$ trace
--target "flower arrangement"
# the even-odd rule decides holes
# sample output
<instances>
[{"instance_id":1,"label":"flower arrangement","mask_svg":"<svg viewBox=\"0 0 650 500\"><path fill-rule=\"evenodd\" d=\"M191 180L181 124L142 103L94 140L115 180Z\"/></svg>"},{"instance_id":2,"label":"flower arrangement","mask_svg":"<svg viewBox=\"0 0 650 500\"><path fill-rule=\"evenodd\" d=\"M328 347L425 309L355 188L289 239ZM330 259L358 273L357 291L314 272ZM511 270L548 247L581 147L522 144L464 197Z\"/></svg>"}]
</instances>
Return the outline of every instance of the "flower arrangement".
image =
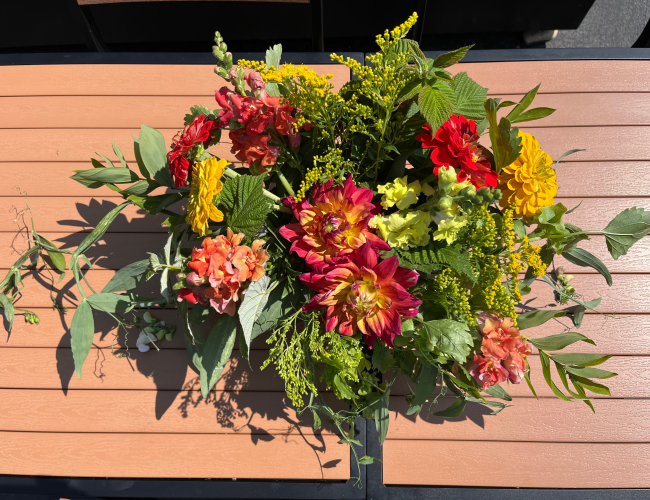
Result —
<instances>
[{"instance_id":1,"label":"flower arrangement","mask_svg":"<svg viewBox=\"0 0 650 500\"><path fill-rule=\"evenodd\" d=\"M66 252L82 298L71 322L72 351L79 378L94 337L94 313L110 314L122 328L141 330L136 345L142 352L173 335L174 329L150 315L161 307L177 307L188 350L200 375L203 397L213 388L237 342L245 358L255 337L269 331L270 356L261 369L275 366L285 383L287 394L295 406L313 413L315 427L321 426L320 414L334 421L348 445L356 445L353 429L345 433L342 426L361 416L375 420L382 443L387 434L389 395L397 377L403 377L411 389L409 414L429 413L441 417L457 417L471 401L502 411L510 399L506 386L526 382L535 396L527 356L538 351L546 383L560 399L580 399L593 409L588 393L610 394L600 381L617 375L597 367L610 356L555 352L578 342L594 342L575 332L534 339L526 336L526 330L568 313L578 329L586 310L596 310L599 300L584 302L561 268L554 268L554 256L561 255L576 265L592 267L612 283L604 263L578 245L592 233L604 234L610 254L617 259L650 231L650 213L640 208L625 209L602 230L584 230L562 219L570 210L554 200L558 190L556 171L563 156L554 162L534 137L513 125L549 116L554 109L530 107L540 86L531 90L517 103L487 97L487 91L462 71L453 75L446 69L461 60L470 46L430 59L406 35L418 17L414 14L405 23L377 37L378 53L367 57L368 65L332 54L332 59L348 67L355 77L336 94L328 79L303 66L280 65L281 46L267 50L266 61L234 61L218 31L215 36L216 74L228 83L215 93L218 110L195 105L169 147L159 132L144 125L134 143L138 170L129 167L116 144L113 149L121 165L93 160L93 168L76 172L72 178L91 189L106 185L126 200L109 213L75 251L60 249L33 230L31 247L16 263L2 282L1 304L11 325L23 264L48 254L42 264L64 274ZM86 294L82 288L84 252L101 238L116 216L128 205L136 205L151 215L165 214L168 239L163 251L121 269L100 293ZM523 311L519 305L535 280L550 286L556 295L559 308ZM209 153L227 130L239 167ZM321 398L318 381L350 405L347 411L335 412ZM133 290L148 280L159 280L159 297L137 295ZM449 394L458 398L449 408L437 409L439 396ZM551 379L551 364L560 375L561 387ZM27 322L39 323L35 313L24 310ZM205 338L199 326L212 327ZM374 459L362 456L358 463L371 463Z\"/></svg>"}]
</instances>

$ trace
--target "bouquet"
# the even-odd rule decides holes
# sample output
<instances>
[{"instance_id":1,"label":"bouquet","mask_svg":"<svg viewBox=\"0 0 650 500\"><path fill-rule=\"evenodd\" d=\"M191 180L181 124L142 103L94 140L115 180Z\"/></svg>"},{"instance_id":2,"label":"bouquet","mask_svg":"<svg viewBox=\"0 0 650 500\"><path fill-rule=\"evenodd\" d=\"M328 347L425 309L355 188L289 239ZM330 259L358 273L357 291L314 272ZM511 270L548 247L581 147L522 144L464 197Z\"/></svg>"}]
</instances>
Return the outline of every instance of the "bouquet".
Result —
<instances>
[{"instance_id":1,"label":"bouquet","mask_svg":"<svg viewBox=\"0 0 650 500\"><path fill-rule=\"evenodd\" d=\"M578 246L592 234L604 234L609 252L616 260L650 231L650 212L628 207L601 230L580 228L563 220L572 210L554 201L558 188L556 172L564 155L554 162L534 137L514 125L548 116L554 109L531 107L539 86L515 103L487 97L487 90L463 72L451 73L447 68L460 61L471 46L430 59L406 35L418 18L414 13L405 23L377 37L378 53L367 57L367 65L332 54L331 59L347 66L355 78L335 93L329 79L304 66L280 65L281 46L268 49L265 61L234 61L218 31L215 35L216 74L226 82L215 94L217 110L195 105L169 146L158 131L144 125L134 143L137 168L127 164L118 146L112 145L120 164L92 159L92 169L77 171L72 178L91 189L106 185L126 200L108 214L75 251L61 249L32 230L30 249L18 260L3 281L0 301L9 324L13 321L22 267L38 264L59 273L66 273L65 253L72 254L69 266L82 295L70 327L72 353L79 378L94 338L94 314L109 314L122 329L139 333L135 346L143 352L172 337L175 328L155 319L156 309L177 307L189 356L200 375L203 398L214 386L236 345L246 359L253 339L269 331L270 352L262 369L276 369L284 381L288 397L300 411L312 411L315 429L321 426L321 415L333 421L354 452L354 418L374 419L382 443L388 430L389 394L398 376L410 387L408 413L457 418L469 402L488 405L498 414L511 400L506 387L526 381L534 395L528 356L537 350L545 380L557 398L577 398L593 408L589 394L610 394L602 381L617 374L596 367L610 356L555 352L578 342L594 342L576 331L533 340L525 331L568 313L578 329L585 311L596 309L600 299L584 303L570 276L552 264L558 254L577 265L595 268L611 284L611 276L601 260ZM101 238L116 216L131 204L152 215L164 214L169 237L163 249L120 270L98 294L83 291L85 252ZM552 288L559 305L554 309L531 310L520 305L535 280ZM211 153L227 132L236 164ZM333 411L320 396L324 388L349 405L346 411ZM137 288L151 279L159 283L157 296L138 295ZM455 396L455 403L438 410L439 397ZM35 313L23 310L28 322L39 323ZM559 374L559 387L551 377L552 367ZM365 465L377 459L365 456L357 460Z\"/></svg>"}]
</instances>

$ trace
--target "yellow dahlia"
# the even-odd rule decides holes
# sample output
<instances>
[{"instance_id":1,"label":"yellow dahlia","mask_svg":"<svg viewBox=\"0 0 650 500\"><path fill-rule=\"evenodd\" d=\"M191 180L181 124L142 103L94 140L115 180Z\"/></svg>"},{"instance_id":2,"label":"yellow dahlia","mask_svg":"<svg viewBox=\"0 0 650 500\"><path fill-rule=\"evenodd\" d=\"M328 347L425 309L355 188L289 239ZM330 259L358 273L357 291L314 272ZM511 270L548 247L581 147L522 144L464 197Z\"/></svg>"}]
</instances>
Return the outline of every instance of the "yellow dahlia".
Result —
<instances>
[{"instance_id":1,"label":"yellow dahlia","mask_svg":"<svg viewBox=\"0 0 650 500\"><path fill-rule=\"evenodd\" d=\"M554 203L554 198L557 194L557 186L556 173L551 166L553 162L550 156L542 150L535 137L527 133L519 131L519 136L521 140L522 150L516 161L502 170L499 180L499 188L504 192L500 203L503 208L513 207L517 215L529 219L536 215L542 207L549 206Z\"/></svg>"},{"instance_id":2,"label":"yellow dahlia","mask_svg":"<svg viewBox=\"0 0 650 500\"><path fill-rule=\"evenodd\" d=\"M193 231L197 233L201 236L205 236L208 232L208 218L216 222L221 222L224 217L222 212L213 205L213 197L222 190L223 186L219 179L223 176L226 165L230 164L224 159L219 160L213 156L201 162L198 162L193 165L191 186L191 190L187 206L187 211L186 222L192 226Z\"/></svg>"}]
</instances>

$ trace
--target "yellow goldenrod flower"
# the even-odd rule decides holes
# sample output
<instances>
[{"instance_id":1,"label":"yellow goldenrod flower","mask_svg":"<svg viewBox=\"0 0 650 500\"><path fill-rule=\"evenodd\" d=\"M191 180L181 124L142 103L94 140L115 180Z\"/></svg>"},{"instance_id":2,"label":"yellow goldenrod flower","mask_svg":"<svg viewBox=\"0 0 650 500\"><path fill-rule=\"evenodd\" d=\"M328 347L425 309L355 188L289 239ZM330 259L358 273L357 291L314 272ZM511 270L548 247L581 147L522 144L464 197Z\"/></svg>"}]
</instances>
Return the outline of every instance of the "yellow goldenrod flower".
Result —
<instances>
[{"instance_id":1,"label":"yellow goldenrod flower","mask_svg":"<svg viewBox=\"0 0 650 500\"><path fill-rule=\"evenodd\" d=\"M382 238L393 248L399 248L405 250L411 247L415 247L427 245L430 240L430 231L429 226L433 219L428 212L418 211L414 211L403 214L399 212L387 216L375 215L369 222L370 227L378 229Z\"/></svg>"},{"instance_id":2,"label":"yellow goldenrod flower","mask_svg":"<svg viewBox=\"0 0 650 500\"><path fill-rule=\"evenodd\" d=\"M382 197L381 204L385 210L396 205L398 209L402 210L417 202L419 196L421 192L421 187L418 180L407 184L407 175L402 178L396 178L394 182L378 186L377 191L381 194L385 195Z\"/></svg>"},{"instance_id":3,"label":"yellow goldenrod flower","mask_svg":"<svg viewBox=\"0 0 650 500\"><path fill-rule=\"evenodd\" d=\"M215 157L211 157L201 162L197 162L193 166L190 196L187 205L187 213L186 220L188 224L191 224L193 231L197 233L201 236L205 236L208 232L208 218L216 222L221 222L224 217L222 212L213 205L213 197L222 190L223 186L219 179L222 177L226 167L229 163L223 159L219 160Z\"/></svg>"},{"instance_id":4,"label":"yellow goldenrod flower","mask_svg":"<svg viewBox=\"0 0 650 500\"><path fill-rule=\"evenodd\" d=\"M543 207L552 205L558 189L555 171L551 168L552 160L550 156L542 150L535 137L527 133L519 131L519 135L521 139L522 151L515 162L504 168L500 175L499 186L503 193L500 203L503 208L513 207L516 214L526 219L534 217Z\"/></svg>"}]
</instances>

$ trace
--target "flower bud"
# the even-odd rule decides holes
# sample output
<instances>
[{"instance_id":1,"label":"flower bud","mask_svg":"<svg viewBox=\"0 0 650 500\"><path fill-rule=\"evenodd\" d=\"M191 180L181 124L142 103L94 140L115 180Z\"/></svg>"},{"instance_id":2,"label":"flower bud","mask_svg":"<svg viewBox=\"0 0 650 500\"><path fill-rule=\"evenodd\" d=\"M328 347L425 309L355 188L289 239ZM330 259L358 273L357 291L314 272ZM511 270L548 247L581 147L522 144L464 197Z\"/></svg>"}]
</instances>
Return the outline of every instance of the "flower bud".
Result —
<instances>
[{"instance_id":1,"label":"flower bud","mask_svg":"<svg viewBox=\"0 0 650 500\"><path fill-rule=\"evenodd\" d=\"M450 166L447 167L441 166L438 171L438 184L440 189L443 190L449 189L457 180L457 175L455 169Z\"/></svg>"},{"instance_id":2,"label":"flower bud","mask_svg":"<svg viewBox=\"0 0 650 500\"><path fill-rule=\"evenodd\" d=\"M145 327L143 331L148 334L155 334L157 331L154 327L150 326L146 327Z\"/></svg>"},{"instance_id":3,"label":"flower bud","mask_svg":"<svg viewBox=\"0 0 650 500\"><path fill-rule=\"evenodd\" d=\"M494 201L498 201L501 200L503 194L501 190L497 188L496 188L492 190L492 198Z\"/></svg>"},{"instance_id":4,"label":"flower bud","mask_svg":"<svg viewBox=\"0 0 650 500\"><path fill-rule=\"evenodd\" d=\"M237 68L233 66L234 67L231 67L228 73L228 78L232 80L236 80L238 75L237 70Z\"/></svg>"},{"instance_id":5,"label":"flower bud","mask_svg":"<svg viewBox=\"0 0 650 500\"><path fill-rule=\"evenodd\" d=\"M165 330L163 329L155 333L155 335L158 340L162 340L162 339L165 335Z\"/></svg>"},{"instance_id":6,"label":"flower bud","mask_svg":"<svg viewBox=\"0 0 650 500\"><path fill-rule=\"evenodd\" d=\"M448 196L443 196L438 202L438 208L443 211L449 210L452 207L453 203L453 198L452 198Z\"/></svg>"},{"instance_id":7,"label":"flower bud","mask_svg":"<svg viewBox=\"0 0 650 500\"><path fill-rule=\"evenodd\" d=\"M170 341L172 341L173 337L173 332L170 332L165 334L165 340Z\"/></svg>"},{"instance_id":8,"label":"flower bud","mask_svg":"<svg viewBox=\"0 0 650 500\"><path fill-rule=\"evenodd\" d=\"M200 276L195 272L191 272L186 276L186 281L189 286L190 287L194 287L198 286L202 284L202 280Z\"/></svg>"},{"instance_id":9,"label":"flower bud","mask_svg":"<svg viewBox=\"0 0 650 500\"><path fill-rule=\"evenodd\" d=\"M176 276L177 281L181 281L185 279L187 275L184 273L177 273Z\"/></svg>"},{"instance_id":10,"label":"flower bud","mask_svg":"<svg viewBox=\"0 0 650 500\"><path fill-rule=\"evenodd\" d=\"M482 187L477 191L477 195L482 197L487 200L491 199L489 187Z\"/></svg>"},{"instance_id":11,"label":"flower bud","mask_svg":"<svg viewBox=\"0 0 650 500\"><path fill-rule=\"evenodd\" d=\"M564 267L562 266L560 266L556 268L555 273L558 278L562 276L563 276L564 272Z\"/></svg>"},{"instance_id":12,"label":"flower bud","mask_svg":"<svg viewBox=\"0 0 650 500\"><path fill-rule=\"evenodd\" d=\"M220 77L225 79L228 75L228 73L224 68L219 66L220 67L215 67L215 68L214 72Z\"/></svg>"},{"instance_id":13,"label":"flower bud","mask_svg":"<svg viewBox=\"0 0 650 500\"><path fill-rule=\"evenodd\" d=\"M464 188L460 191L459 195L466 198L472 198L476 196L477 192L476 187L472 185L468 186L469 187Z\"/></svg>"},{"instance_id":14,"label":"flower bud","mask_svg":"<svg viewBox=\"0 0 650 500\"><path fill-rule=\"evenodd\" d=\"M255 71L251 71L246 77L246 81L248 84L252 91L261 90L265 88L265 83L262 79L261 73Z\"/></svg>"},{"instance_id":15,"label":"flower bud","mask_svg":"<svg viewBox=\"0 0 650 500\"><path fill-rule=\"evenodd\" d=\"M224 54L218 47L214 46L212 52L216 59L217 58L218 60L222 60L224 56Z\"/></svg>"},{"instance_id":16,"label":"flower bud","mask_svg":"<svg viewBox=\"0 0 650 500\"><path fill-rule=\"evenodd\" d=\"M574 287L570 286L565 289L565 293L569 294L570 295L574 294L576 291L576 289Z\"/></svg>"},{"instance_id":17,"label":"flower bud","mask_svg":"<svg viewBox=\"0 0 650 500\"><path fill-rule=\"evenodd\" d=\"M568 285L574 277L573 275L564 275L563 277L565 284L567 284Z\"/></svg>"},{"instance_id":18,"label":"flower bud","mask_svg":"<svg viewBox=\"0 0 650 500\"><path fill-rule=\"evenodd\" d=\"M152 314L148 311L146 311L143 316L143 319L149 324L157 322L157 319L151 315Z\"/></svg>"}]
</instances>

